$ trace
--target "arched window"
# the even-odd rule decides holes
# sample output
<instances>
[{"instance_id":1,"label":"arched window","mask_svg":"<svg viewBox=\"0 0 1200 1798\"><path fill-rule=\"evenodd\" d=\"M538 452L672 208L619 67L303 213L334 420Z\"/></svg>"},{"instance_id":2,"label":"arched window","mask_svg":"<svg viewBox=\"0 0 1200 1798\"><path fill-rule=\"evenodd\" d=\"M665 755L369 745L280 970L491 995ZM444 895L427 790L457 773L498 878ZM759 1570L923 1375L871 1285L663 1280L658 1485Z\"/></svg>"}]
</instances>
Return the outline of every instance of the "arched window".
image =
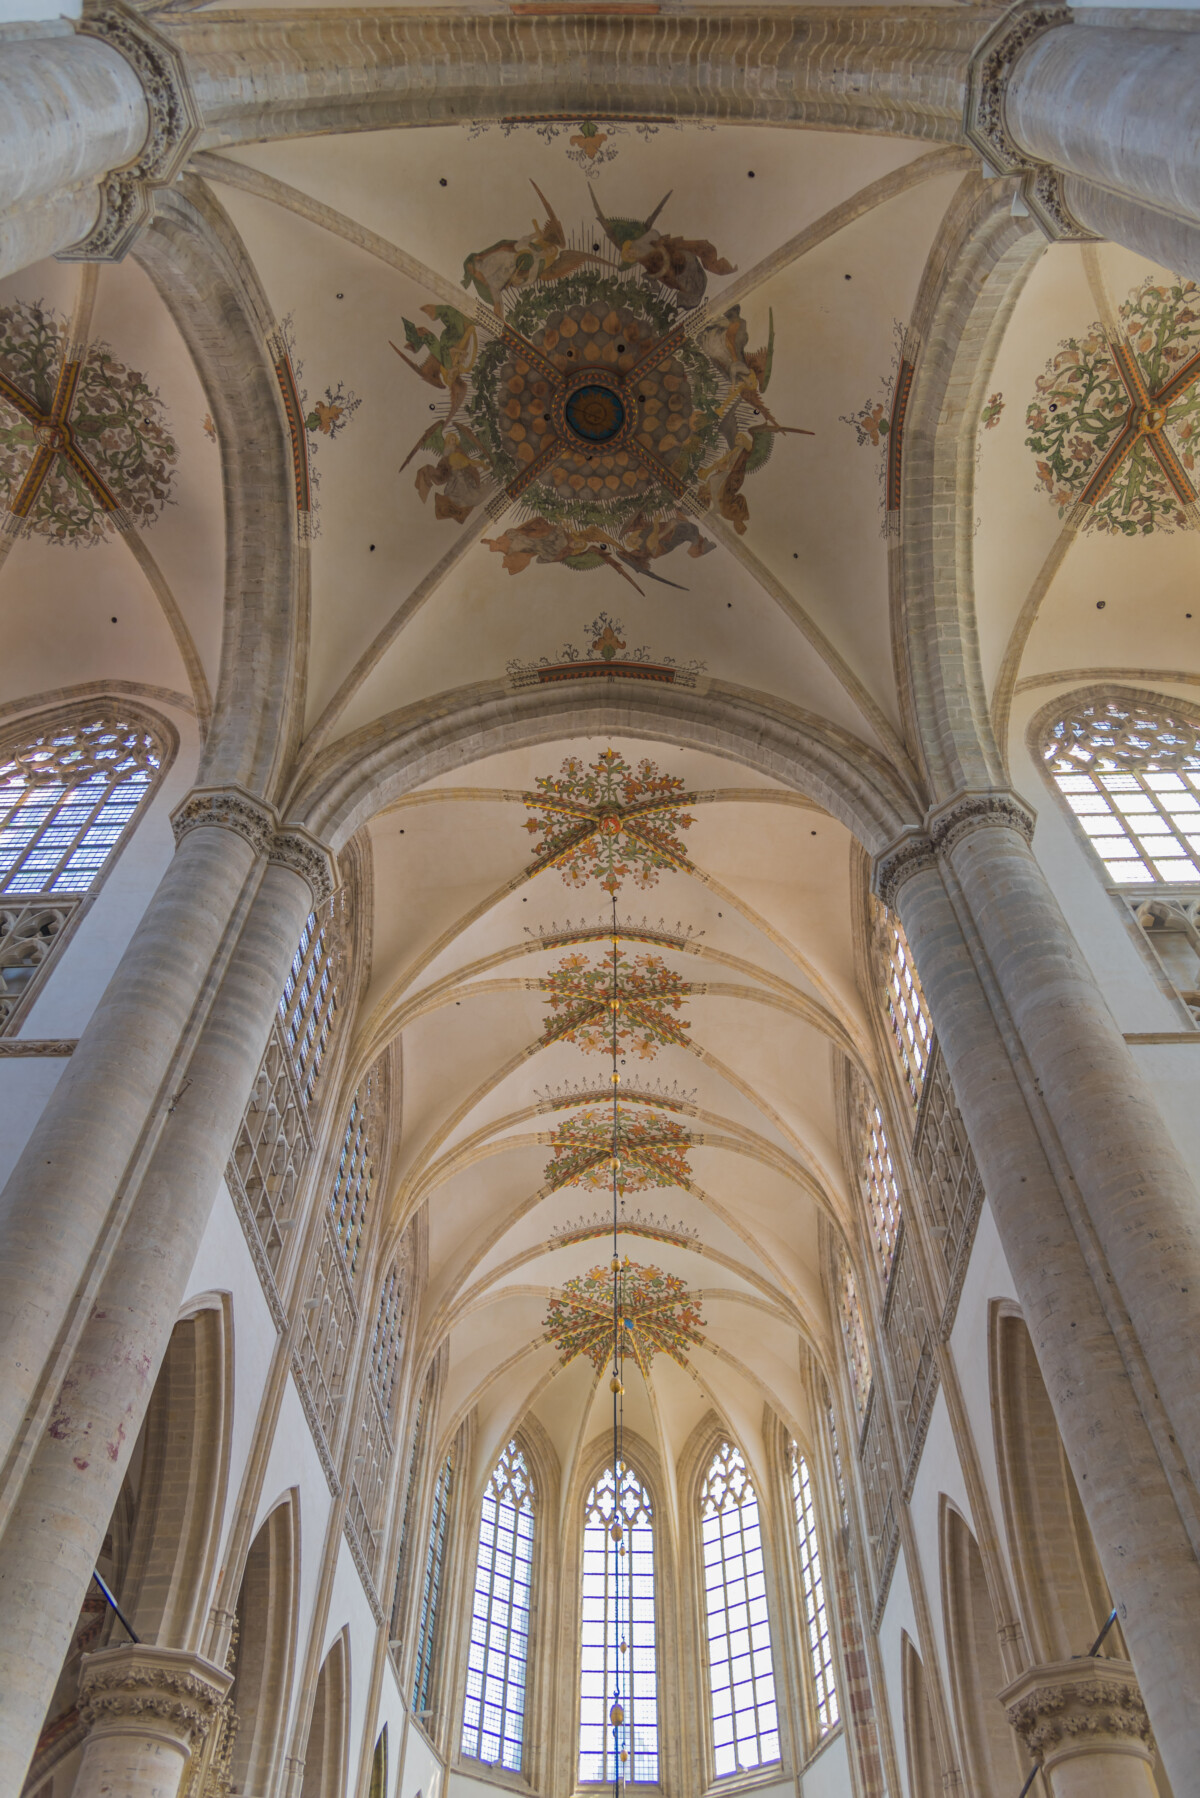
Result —
<instances>
[{"instance_id":1,"label":"arched window","mask_svg":"<svg viewBox=\"0 0 1200 1798\"><path fill-rule=\"evenodd\" d=\"M794 1441L791 1446L791 1467L793 1500L798 1536L801 1579L804 1601L805 1620L819 1731L823 1734L838 1724L839 1712L831 1638L817 1535L814 1498L809 1467Z\"/></svg>"},{"instance_id":2,"label":"arched window","mask_svg":"<svg viewBox=\"0 0 1200 1798\"><path fill-rule=\"evenodd\" d=\"M516 1442L511 1441L494 1469L483 1498L479 1537L461 1746L462 1754L518 1773L522 1769L534 1524L534 1489L525 1458Z\"/></svg>"},{"instance_id":3,"label":"arched window","mask_svg":"<svg viewBox=\"0 0 1200 1798\"><path fill-rule=\"evenodd\" d=\"M902 1215L901 1196L881 1111L873 1096L864 1091L860 1122L860 1177L867 1202L873 1239L882 1281L887 1285L895 1255Z\"/></svg>"},{"instance_id":4,"label":"arched window","mask_svg":"<svg viewBox=\"0 0 1200 1798\"><path fill-rule=\"evenodd\" d=\"M1114 884L1200 884L1200 727L1167 700L1143 700L1127 692L1105 697L1082 700L1047 726L1040 747L1047 772L1066 801Z\"/></svg>"},{"instance_id":5,"label":"arched window","mask_svg":"<svg viewBox=\"0 0 1200 1798\"><path fill-rule=\"evenodd\" d=\"M902 928L895 915L880 907L880 922L886 957L885 970L885 1003L893 1043L904 1084L914 1106L919 1102L933 1039L932 1025L914 962Z\"/></svg>"},{"instance_id":6,"label":"arched window","mask_svg":"<svg viewBox=\"0 0 1200 1798\"><path fill-rule=\"evenodd\" d=\"M869 1353L852 1264L843 1247L839 1252L837 1293L838 1311L851 1386L860 1424L865 1414L872 1381Z\"/></svg>"},{"instance_id":7,"label":"arched window","mask_svg":"<svg viewBox=\"0 0 1200 1798\"><path fill-rule=\"evenodd\" d=\"M584 1514L579 1769L580 1783L611 1781L618 1775L609 1713L613 1693L619 1683L625 1718L622 1743L629 1757L622 1770L624 1781L655 1783L659 1779L653 1518L650 1495L631 1467L621 1468L619 1504L614 1468L604 1470L587 1497ZM624 1529L619 1589L614 1590L614 1558L609 1530L618 1512Z\"/></svg>"},{"instance_id":8,"label":"arched window","mask_svg":"<svg viewBox=\"0 0 1200 1798\"><path fill-rule=\"evenodd\" d=\"M730 1441L722 1441L714 1455L701 1492L700 1507L706 1602L709 1673L715 1771L718 1778L780 1759L778 1720L758 1501L741 1453Z\"/></svg>"},{"instance_id":9,"label":"arched window","mask_svg":"<svg viewBox=\"0 0 1200 1798\"><path fill-rule=\"evenodd\" d=\"M12 1022L79 906L119 849L150 794L163 764L165 748L148 724L134 722L113 706L74 711L32 732L28 721L0 745L0 1027Z\"/></svg>"},{"instance_id":10,"label":"arched window","mask_svg":"<svg viewBox=\"0 0 1200 1798\"><path fill-rule=\"evenodd\" d=\"M438 1615L448 1527L453 1473L453 1450L440 1468L435 1487L422 1591L412 1702L412 1710L419 1717L428 1716L431 1689Z\"/></svg>"}]
</instances>

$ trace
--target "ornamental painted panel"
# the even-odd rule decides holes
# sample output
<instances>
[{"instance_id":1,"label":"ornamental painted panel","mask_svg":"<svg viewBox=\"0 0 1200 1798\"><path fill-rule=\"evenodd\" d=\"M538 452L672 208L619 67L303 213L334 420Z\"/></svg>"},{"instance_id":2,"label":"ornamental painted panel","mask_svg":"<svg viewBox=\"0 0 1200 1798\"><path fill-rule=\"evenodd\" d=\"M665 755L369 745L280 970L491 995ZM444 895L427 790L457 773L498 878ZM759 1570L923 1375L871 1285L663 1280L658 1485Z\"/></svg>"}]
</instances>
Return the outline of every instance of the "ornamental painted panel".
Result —
<instances>
[{"instance_id":1,"label":"ornamental painted panel","mask_svg":"<svg viewBox=\"0 0 1200 1798\"><path fill-rule=\"evenodd\" d=\"M585 1109L563 1120L551 1137L553 1153L544 1175L552 1191L571 1185L588 1190L611 1192L615 1183L618 1196L655 1187L688 1186L690 1178L689 1147L693 1138L676 1120L659 1114L639 1112L624 1104Z\"/></svg>"},{"instance_id":2,"label":"ornamental painted panel","mask_svg":"<svg viewBox=\"0 0 1200 1798\"><path fill-rule=\"evenodd\" d=\"M682 1280L655 1267L637 1264L625 1258L615 1281L609 1266L598 1265L581 1277L566 1282L561 1291L552 1297L544 1323L545 1339L555 1345L564 1366L583 1353L599 1373L613 1356L615 1330L620 1332L622 1354L631 1354L645 1378L656 1355L663 1352L682 1366L687 1366L687 1349L704 1341L699 1305Z\"/></svg>"},{"instance_id":3,"label":"ornamental painted panel","mask_svg":"<svg viewBox=\"0 0 1200 1798\"><path fill-rule=\"evenodd\" d=\"M70 346L67 325L40 302L15 302L0 309L0 494L10 514L26 530L52 543L82 546L98 543L115 528L131 525L143 529L154 523L170 496L178 448L159 397L142 373L121 363L105 343Z\"/></svg>"},{"instance_id":4,"label":"ornamental painted panel","mask_svg":"<svg viewBox=\"0 0 1200 1798\"><path fill-rule=\"evenodd\" d=\"M695 821L684 809L690 798L680 778L664 774L647 758L632 767L618 752L608 748L589 766L573 755L564 759L559 774L537 778L535 790L522 796L531 815L524 826L535 838L533 873L556 867L568 885L582 887L594 878L614 898L627 878L644 889L656 885L660 870L693 871L678 836Z\"/></svg>"},{"instance_id":5,"label":"ornamental painted panel","mask_svg":"<svg viewBox=\"0 0 1200 1798\"><path fill-rule=\"evenodd\" d=\"M542 1037L547 1045L561 1040L593 1054L632 1053L644 1060L652 1059L663 1046L689 1046L689 1024L678 1015L692 987L659 957L645 952L630 959L618 952L593 963L582 953L572 952L540 981L549 1012Z\"/></svg>"},{"instance_id":6,"label":"ornamental painted panel","mask_svg":"<svg viewBox=\"0 0 1200 1798\"><path fill-rule=\"evenodd\" d=\"M694 559L714 548L694 520L710 510L742 534L750 516L742 485L769 458L777 435L793 430L774 419L763 397L771 379L775 338L770 314L765 346L750 350L749 328L737 304L712 317L702 311L709 275L734 272L709 239L669 235L656 228L666 199L645 219L607 217L591 192L595 217L576 248L546 197L534 188L547 218L522 237L501 240L467 255L461 284L480 300L474 316L442 302L422 308L431 325L405 319L402 361L439 393L443 408L405 460L425 455L414 482L423 502L433 493L436 517L461 524L482 504L497 521L516 504L518 518L485 544L514 575L537 563L583 572L608 567L641 593L640 580L668 581L650 565L681 547Z\"/></svg>"},{"instance_id":7,"label":"ornamental painted panel","mask_svg":"<svg viewBox=\"0 0 1200 1798\"><path fill-rule=\"evenodd\" d=\"M1026 416L1027 446L1035 452L1037 480L1058 506L1060 517L1077 506L1086 508L1083 528L1132 535L1196 524L1195 450L1200 423L1200 289L1190 282L1149 281L1132 292L1120 308L1113 333L1096 322L1082 338L1066 340L1038 379Z\"/></svg>"}]
</instances>

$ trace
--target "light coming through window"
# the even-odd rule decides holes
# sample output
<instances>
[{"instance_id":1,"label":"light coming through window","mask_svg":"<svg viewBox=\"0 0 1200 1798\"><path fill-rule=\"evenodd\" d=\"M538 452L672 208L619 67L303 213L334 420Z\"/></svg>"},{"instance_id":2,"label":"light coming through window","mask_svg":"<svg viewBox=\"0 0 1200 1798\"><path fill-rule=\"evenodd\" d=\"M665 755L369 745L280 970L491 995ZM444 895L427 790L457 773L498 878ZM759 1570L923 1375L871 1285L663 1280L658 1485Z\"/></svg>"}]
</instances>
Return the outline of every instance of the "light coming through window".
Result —
<instances>
[{"instance_id":1,"label":"light coming through window","mask_svg":"<svg viewBox=\"0 0 1200 1798\"><path fill-rule=\"evenodd\" d=\"M579 1767L580 1783L612 1781L615 1776L613 1732L608 1719L613 1693L619 1683L625 1720L618 1746L628 1753L622 1776L632 1782L658 1782L658 1739L653 1520L650 1496L630 1467L622 1470L619 1510L624 1532L618 1592L614 1592L614 1558L609 1530L614 1517L616 1484L612 1467L600 1476L587 1499L584 1517Z\"/></svg>"},{"instance_id":2,"label":"light coming through window","mask_svg":"<svg viewBox=\"0 0 1200 1798\"><path fill-rule=\"evenodd\" d=\"M792 1488L799 1543L799 1554L806 1627L819 1730L823 1734L838 1724L839 1712L829 1626L817 1537L815 1511L811 1480L807 1464L794 1442L791 1447Z\"/></svg>"},{"instance_id":3,"label":"light coming through window","mask_svg":"<svg viewBox=\"0 0 1200 1798\"><path fill-rule=\"evenodd\" d=\"M162 759L162 749L150 730L120 720L115 714L62 725L0 751L0 890L14 894L82 894L89 890L149 791Z\"/></svg>"},{"instance_id":4,"label":"light coming through window","mask_svg":"<svg viewBox=\"0 0 1200 1798\"><path fill-rule=\"evenodd\" d=\"M700 1508L706 1599L709 1667L715 1770L719 1777L779 1760L780 1750L771 1643L758 1502L740 1451L727 1440L718 1447L703 1485Z\"/></svg>"},{"instance_id":5,"label":"light coming through window","mask_svg":"<svg viewBox=\"0 0 1200 1798\"><path fill-rule=\"evenodd\" d=\"M1200 884L1200 742L1196 726L1163 704L1139 703L1122 694L1076 707L1052 726L1042 745L1046 767L1114 884Z\"/></svg>"},{"instance_id":6,"label":"light coming through window","mask_svg":"<svg viewBox=\"0 0 1200 1798\"><path fill-rule=\"evenodd\" d=\"M462 1754L516 1773L521 1771L524 1733L534 1521L532 1484L525 1459L516 1442L510 1442L491 1476L483 1500L478 1548L461 1749Z\"/></svg>"}]
</instances>

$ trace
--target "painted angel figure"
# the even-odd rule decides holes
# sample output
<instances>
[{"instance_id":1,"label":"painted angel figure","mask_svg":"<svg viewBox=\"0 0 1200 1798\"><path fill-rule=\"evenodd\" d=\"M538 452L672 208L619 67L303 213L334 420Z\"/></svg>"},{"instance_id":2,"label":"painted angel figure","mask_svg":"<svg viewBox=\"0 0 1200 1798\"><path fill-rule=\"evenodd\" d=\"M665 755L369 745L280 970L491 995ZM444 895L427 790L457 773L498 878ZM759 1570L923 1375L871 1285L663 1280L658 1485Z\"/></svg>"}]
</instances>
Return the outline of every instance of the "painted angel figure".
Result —
<instances>
[{"instance_id":1,"label":"painted angel figure","mask_svg":"<svg viewBox=\"0 0 1200 1798\"><path fill-rule=\"evenodd\" d=\"M774 417L762 396L772 374L774 345L773 313L769 313L768 342L762 349L750 351L747 325L737 304L697 332L697 345L730 384L720 410L720 434L724 448L699 473L699 497L732 524L740 536L745 531L750 513L742 488L745 478L769 459L775 434L816 434L803 428L782 426ZM764 421L760 426L739 423L739 409L743 404Z\"/></svg>"},{"instance_id":2,"label":"painted angel figure","mask_svg":"<svg viewBox=\"0 0 1200 1798\"><path fill-rule=\"evenodd\" d=\"M599 259L590 253L566 249L565 228L540 190L530 182L549 216L542 226L534 219L532 232L520 238L500 240L482 251L472 253L465 259L462 286L469 290L473 286L485 303L499 314L501 295L511 288L517 288L551 275L558 278L568 275L587 263Z\"/></svg>"},{"instance_id":3,"label":"painted angel figure","mask_svg":"<svg viewBox=\"0 0 1200 1798\"><path fill-rule=\"evenodd\" d=\"M439 421L432 438L427 432L427 447L438 454L438 460L419 469L414 483L423 503L436 487L435 517L462 524L483 497L487 479L491 474L490 463L474 434L464 427L461 431L445 427L445 421Z\"/></svg>"},{"instance_id":4,"label":"painted angel figure","mask_svg":"<svg viewBox=\"0 0 1200 1798\"><path fill-rule=\"evenodd\" d=\"M478 347L478 329L460 311L446 304L426 304L421 309L424 314L442 325L440 337L428 327L402 318L407 348L416 354L424 352L424 361L417 363L394 343L390 344L401 360L431 386L445 390L449 394L450 408L448 416L452 417L467 396L468 388L467 378L474 364Z\"/></svg>"},{"instance_id":5,"label":"painted angel figure","mask_svg":"<svg viewBox=\"0 0 1200 1798\"><path fill-rule=\"evenodd\" d=\"M652 227L671 196L670 191L645 221L605 217L593 190L589 190L597 217L606 235L617 250L624 265L638 264L649 277L678 294L681 304L690 309L698 305L706 294L707 274L731 274L735 266L719 255L710 240L688 240L661 234Z\"/></svg>"}]
</instances>

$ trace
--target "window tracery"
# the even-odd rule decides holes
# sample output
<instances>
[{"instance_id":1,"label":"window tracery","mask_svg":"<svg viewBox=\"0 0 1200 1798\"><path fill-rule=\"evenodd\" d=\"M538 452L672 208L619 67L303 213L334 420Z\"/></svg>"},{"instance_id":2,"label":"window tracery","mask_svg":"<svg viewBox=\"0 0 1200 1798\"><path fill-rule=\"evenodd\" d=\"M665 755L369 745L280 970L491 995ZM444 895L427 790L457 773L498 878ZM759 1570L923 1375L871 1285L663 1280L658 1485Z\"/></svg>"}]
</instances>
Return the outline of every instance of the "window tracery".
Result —
<instances>
[{"instance_id":1,"label":"window tracery","mask_svg":"<svg viewBox=\"0 0 1200 1798\"><path fill-rule=\"evenodd\" d=\"M149 796L163 765L164 745L148 724L132 721L112 706L104 706L58 719L29 735L29 721L0 748L0 1030L15 1022L19 1006L31 993L83 900L101 877Z\"/></svg>"},{"instance_id":2,"label":"window tracery","mask_svg":"<svg viewBox=\"0 0 1200 1798\"><path fill-rule=\"evenodd\" d=\"M883 1284L887 1286L896 1252L902 1217L901 1195L885 1127L879 1105L870 1095L864 1093L860 1112L860 1176L867 1202L873 1240Z\"/></svg>"},{"instance_id":3,"label":"window tracery","mask_svg":"<svg viewBox=\"0 0 1200 1798\"><path fill-rule=\"evenodd\" d=\"M494 1468L482 1501L461 1745L462 1754L518 1773L522 1769L534 1529L534 1485L524 1456L516 1440L510 1442Z\"/></svg>"},{"instance_id":4,"label":"window tracery","mask_svg":"<svg viewBox=\"0 0 1200 1798\"><path fill-rule=\"evenodd\" d=\"M1081 700L1047 726L1040 747L1045 767L1114 884L1200 884L1200 726L1167 700L1142 699L1128 692Z\"/></svg>"},{"instance_id":5,"label":"window tracery","mask_svg":"<svg viewBox=\"0 0 1200 1798\"><path fill-rule=\"evenodd\" d=\"M378 1096L379 1075L373 1069L352 1098L341 1152L330 1198L330 1214L334 1234L351 1280L355 1275L371 1198L375 1172L373 1113Z\"/></svg>"},{"instance_id":6,"label":"window tracery","mask_svg":"<svg viewBox=\"0 0 1200 1798\"><path fill-rule=\"evenodd\" d=\"M339 980L345 956L344 930L340 926L344 895L340 892L307 917L281 996L278 1016L293 1068L301 1101L306 1109L312 1104L322 1064L332 1038L339 997Z\"/></svg>"},{"instance_id":7,"label":"window tracery","mask_svg":"<svg viewBox=\"0 0 1200 1798\"><path fill-rule=\"evenodd\" d=\"M584 1508L578 1780L582 1783L609 1781L616 1775L608 1702L620 1671L629 1756L623 1777L632 1782L657 1783L659 1770L653 1509L648 1491L631 1467L621 1467L619 1499L615 1469L610 1466L602 1473L588 1495ZM621 1585L622 1615L618 1619L608 1532L618 1514L624 1529L624 1550L629 1559Z\"/></svg>"},{"instance_id":8,"label":"window tracery","mask_svg":"<svg viewBox=\"0 0 1200 1798\"><path fill-rule=\"evenodd\" d=\"M851 1387L860 1426L866 1411L871 1389L872 1378L870 1358L852 1264L843 1247L838 1253L837 1292L838 1312Z\"/></svg>"},{"instance_id":9,"label":"window tracery","mask_svg":"<svg viewBox=\"0 0 1200 1798\"><path fill-rule=\"evenodd\" d=\"M434 1655L451 1499L454 1455L452 1449L440 1468L435 1486L422 1590L412 1697L412 1711L419 1717L428 1716L434 1660Z\"/></svg>"},{"instance_id":10,"label":"window tracery","mask_svg":"<svg viewBox=\"0 0 1200 1798\"><path fill-rule=\"evenodd\" d=\"M727 1439L718 1444L700 1494L701 1534L705 1583L710 1694L715 1772L718 1778L779 1760L780 1744L758 1499L739 1449Z\"/></svg>"},{"instance_id":11,"label":"window tracery","mask_svg":"<svg viewBox=\"0 0 1200 1798\"><path fill-rule=\"evenodd\" d=\"M381 1288L370 1352L370 1379L382 1413L390 1431L400 1354L403 1347L409 1291L410 1266L406 1257L398 1255L391 1266Z\"/></svg>"},{"instance_id":12,"label":"window tracery","mask_svg":"<svg viewBox=\"0 0 1200 1798\"><path fill-rule=\"evenodd\" d=\"M790 1451L793 1502L797 1528L806 1629L819 1732L823 1734L835 1727L840 1718L830 1629L818 1539L813 1488L808 1464L794 1441Z\"/></svg>"},{"instance_id":13,"label":"window tracery","mask_svg":"<svg viewBox=\"0 0 1200 1798\"><path fill-rule=\"evenodd\" d=\"M919 1103L933 1039L932 1025L918 975L903 929L894 914L876 905L885 959L884 997L892 1041L905 1088L914 1107Z\"/></svg>"}]
</instances>

